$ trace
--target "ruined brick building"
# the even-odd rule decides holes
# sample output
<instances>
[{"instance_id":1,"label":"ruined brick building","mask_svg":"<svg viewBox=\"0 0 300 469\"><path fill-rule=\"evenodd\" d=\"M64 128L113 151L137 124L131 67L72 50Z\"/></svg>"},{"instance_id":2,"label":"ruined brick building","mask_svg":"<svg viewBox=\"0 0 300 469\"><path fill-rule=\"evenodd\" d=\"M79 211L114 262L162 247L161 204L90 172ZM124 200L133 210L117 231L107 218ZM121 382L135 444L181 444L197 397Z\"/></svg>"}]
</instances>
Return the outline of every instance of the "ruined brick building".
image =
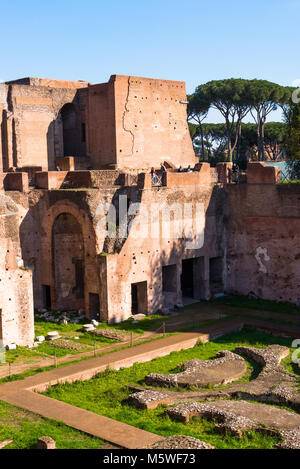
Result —
<instances>
[{"instance_id":1,"label":"ruined brick building","mask_svg":"<svg viewBox=\"0 0 300 469\"><path fill-rule=\"evenodd\" d=\"M136 313L152 313L182 302L182 297L205 299L223 291L244 294L252 292L263 298L296 302L299 298L300 272L300 186L278 184L278 169L258 163L249 164L246 184L229 185L223 175L225 164L212 169L207 163L197 164L187 125L185 84L181 82L112 75L108 83L94 85L89 83L30 78L25 78L0 85L1 165L0 182L0 336L4 343L31 344L34 338L33 319L34 308L69 310L83 308L87 316L100 318L111 322L123 320ZM174 226L179 226L184 218L189 220L179 236L174 236ZM163 210L169 211L171 230L165 232ZM196 171L180 173L176 168L196 165ZM115 224L114 236L108 236L109 223ZM115 218L109 222L110 206L114 208ZM155 181L150 172L152 166L157 171ZM168 169L160 173L161 162Z\"/></svg>"}]
</instances>

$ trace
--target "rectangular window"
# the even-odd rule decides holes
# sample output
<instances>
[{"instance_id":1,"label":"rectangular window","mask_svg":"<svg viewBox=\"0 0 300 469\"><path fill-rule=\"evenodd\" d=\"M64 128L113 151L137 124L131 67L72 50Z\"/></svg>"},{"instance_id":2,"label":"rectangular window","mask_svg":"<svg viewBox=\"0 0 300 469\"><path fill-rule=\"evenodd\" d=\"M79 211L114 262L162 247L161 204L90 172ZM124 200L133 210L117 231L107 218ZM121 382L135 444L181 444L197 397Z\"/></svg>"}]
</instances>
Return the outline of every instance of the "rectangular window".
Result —
<instances>
[{"instance_id":1,"label":"rectangular window","mask_svg":"<svg viewBox=\"0 0 300 469\"><path fill-rule=\"evenodd\" d=\"M84 144L86 141L86 125L87 124L83 123L81 125L81 140Z\"/></svg>"},{"instance_id":2,"label":"rectangular window","mask_svg":"<svg viewBox=\"0 0 300 469\"><path fill-rule=\"evenodd\" d=\"M163 291L168 292L176 292L177 290L177 266L175 265L171 265L167 266L163 266L162 269L162 275Z\"/></svg>"},{"instance_id":3,"label":"rectangular window","mask_svg":"<svg viewBox=\"0 0 300 469\"><path fill-rule=\"evenodd\" d=\"M43 304L43 307L49 309L51 308L51 289L49 285L42 285Z\"/></svg>"},{"instance_id":4,"label":"rectangular window","mask_svg":"<svg viewBox=\"0 0 300 469\"><path fill-rule=\"evenodd\" d=\"M100 305L99 296L98 294L90 293L89 294L89 308L90 318L93 319L99 319L100 315Z\"/></svg>"}]
</instances>

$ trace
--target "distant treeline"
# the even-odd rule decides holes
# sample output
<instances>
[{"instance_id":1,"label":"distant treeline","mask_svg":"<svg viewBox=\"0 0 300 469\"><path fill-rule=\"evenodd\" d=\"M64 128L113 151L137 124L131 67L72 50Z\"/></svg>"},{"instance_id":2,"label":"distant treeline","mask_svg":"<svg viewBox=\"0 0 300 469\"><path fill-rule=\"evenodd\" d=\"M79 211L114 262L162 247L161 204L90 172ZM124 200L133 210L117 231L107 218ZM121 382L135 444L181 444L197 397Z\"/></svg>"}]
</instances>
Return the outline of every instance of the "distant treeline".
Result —
<instances>
[{"instance_id":1,"label":"distant treeline","mask_svg":"<svg viewBox=\"0 0 300 469\"><path fill-rule=\"evenodd\" d=\"M214 164L227 159L228 150L226 124L220 124L202 123L201 127L202 133L198 124L189 123L189 128L195 151L203 160L209 161ZM266 122L264 130L264 159L274 161L282 160L286 158L288 142L288 125L283 122ZM241 131L238 143L235 149L234 160L238 160L243 167L248 160L258 160L257 131L257 124L247 123L249 124L241 123ZM233 129L234 131L237 124L234 124Z\"/></svg>"},{"instance_id":2,"label":"distant treeline","mask_svg":"<svg viewBox=\"0 0 300 469\"><path fill-rule=\"evenodd\" d=\"M251 159L256 159L260 161L281 159L287 157L291 159L300 159L300 108L297 90L291 87L286 87L263 80L232 79L213 81L198 86L193 94L188 96L189 101L188 108L188 118L191 135L196 151L202 160L209 159L221 159L245 161ZM224 124L209 124L204 122L211 108L217 109L224 118ZM282 109L283 122L266 122L270 113L278 109ZM247 124L242 121L250 114L255 124Z\"/></svg>"}]
</instances>

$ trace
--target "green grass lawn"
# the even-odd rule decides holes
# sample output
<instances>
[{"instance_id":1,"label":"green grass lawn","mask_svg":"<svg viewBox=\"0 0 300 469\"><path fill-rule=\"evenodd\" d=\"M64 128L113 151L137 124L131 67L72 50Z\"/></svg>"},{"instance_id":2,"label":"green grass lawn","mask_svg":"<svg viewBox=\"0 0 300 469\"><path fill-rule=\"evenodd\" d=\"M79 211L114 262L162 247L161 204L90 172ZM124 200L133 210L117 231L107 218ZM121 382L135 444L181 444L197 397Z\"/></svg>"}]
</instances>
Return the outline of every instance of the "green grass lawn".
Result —
<instances>
[{"instance_id":1,"label":"green grass lawn","mask_svg":"<svg viewBox=\"0 0 300 469\"><path fill-rule=\"evenodd\" d=\"M276 337L250 329L246 329L240 332L232 333L208 343L198 345L191 349L174 352L167 356L155 359L150 362L140 364L136 363L131 367L117 371L109 370L88 381L79 381L73 384L56 385L50 388L46 394L51 397L91 411L129 424L145 430L165 436L177 434L190 435L212 444L217 448L271 448L279 441L277 437L248 431L242 438L218 434L214 429L214 423L201 419L194 418L187 424L172 421L164 413L164 406L160 406L156 409L146 410L139 410L127 404L126 400L131 392L128 386L133 385L140 385L144 383L144 377L149 373L168 373L178 371L177 365L182 362L193 358L210 359L214 357L217 352L224 349L232 350L239 345L249 345L257 347L264 347L274 343L288 346L292 345L290 340L280 337ZM258 365L248 362L248 371L241 381L246 382L256 376L259 370ZM285 364L292 371L292 366L290 360L286 359Z\"/></svg>"},{"instance_id":2,"label":"green grass lawn","mask_svg":"<svg viewBox=\"0 0 300 469\"><path fill-rule=\"evenodd\" d=\"M71 340L84 346L82 350L76 351L69 349L62 349L58 347L54 347L54 343L44 342L36 348L32 349L25 347L19 347L15 350L6 352L6 362L15 362L29 364L33 363L46 355L50 356L54 356L55 351L58 358L68 355L72 355L92 350L95 343L97 349L103 347L116 344L122 344L122 342L108 338L97 336L82 332L82 324L76 324L70 323L66 325L53 322L46 322L40 319L35 319L35 336L47 336L48 332L56 330L63 339ZM100 323L97 329L105 328L108 329L115 329L134 334L133 338L135 339L146 331L162 324L161 315L152 315L136 324L132 324L132 320L128 320L124 322L113 326L106 323ZM74 337L79 337L78 341Z\"/></svg>"},{"instance_id":3,"label":"green grass lawn","mask_svg":"<svg viewBox=\"0 0 300 469\"><path fill-rule=\"evenodd\" d=\"M51 436L56 442L57 449L96 449L101 447L104 443L102 440L71 428L64 424L59 422L41 417L1 401L0 402L0 441L9 440L13 440L13 443L6 447L9 449L32 449L36 448L36 443L38 438L44 436Z\"/></svg>"},{"instance_id":4,"label":"green grass lawn","mask_svg":"<svg viewBox=\"0 0 300 469\"><path fill-rule=\"evenodd\" d=\"M54 356L55 352L58 359L67 355L74 355L93 350L94 342L97 349L111 345L118 344L122 345L121 341L99 336L94 336L88 333L82 332L82 324L77 324L69 323L66 325L53 322L47 322L39 318L35 318L35 336L46 336L51 331L57 331L63 339L67 339L84 346L82 350L76 351L69 349L64 349L54 346L55 341L50 344L47 340L33 350L26 347L19 347L15 350L6 352L6 362L31 364L46 356ZM118 324L110 325L104 322L98 325L96 329L109 329L121 331L128 333L128 338L132 332L134 341L146 331L154 331L161 327L163 322L167 322L170 318L159 314L153 314L140 321L135 325L131 319ZM53 313L54 317L61 313ZM82 323L89 322L86 318ZM76 336L80 339L75 339Z\"/></svg>"},{"instance_id":5,"label":"green grass lawn","mask_svg":"<svg viewBox=\"0 0 300 469\"><path fill-rule=\"evenodd\" d=\"M297 307L295 304L287 302L279 302L267 300L259 299L250 299L246 296L234 295L226 296L217 299L211 300L211 303L218 304L222 304L242 308L246 308L263 311L268 311L280 313L296 314L300 316L300 307Z\"/></svg>"},{"instance_id":6,"label":"green grass lawn","mask_svg":"<svg viewBox=\"0 0 300 469\"><path fill-rule=\"evenodd\" d=\"M0 366L7 366L7 362L11 362L12 363L17 362L21 362L25 364L30 364L40 360L40 359L44 357L43 353L41 353L36 349L30 349L26 347L17 347L17 349L15 350L10 351L6 351L5 354L6 363L2 364L1 362Z\"/></svg>"}]
</instances>

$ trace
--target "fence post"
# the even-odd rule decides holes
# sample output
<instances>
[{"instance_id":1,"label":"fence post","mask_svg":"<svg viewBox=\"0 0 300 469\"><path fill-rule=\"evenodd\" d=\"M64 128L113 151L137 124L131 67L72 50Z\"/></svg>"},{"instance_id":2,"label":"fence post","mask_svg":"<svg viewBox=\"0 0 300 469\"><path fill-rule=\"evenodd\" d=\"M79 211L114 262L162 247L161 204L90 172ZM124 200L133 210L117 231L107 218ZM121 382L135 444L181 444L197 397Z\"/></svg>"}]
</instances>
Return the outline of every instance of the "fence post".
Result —
<instances>
[{"instance_id":1,"label":"fence post","mask_svg":"<svg viewBox=\"0 0 300 469\"><path fill-rule=\"evenodd\" d=\"M12 364L13 363L9 362L9 378L12 379Z\"/></svg>"},{"instance_id":2,"label":"fence post","mask_svg":"<svg viewBox=\"0 0 300 469\"><path fill-rule=\"evenodd\" d=\"M93 341L94 347L94 357L96 357L96 345L95 340Z\"/></svg>"},{"instance_id":3,"label":"fence post","mask_svg":"<svg viewBox=\"0 0 300 469\"><path fill-rule=\"evenodd\" d=\"M163 322L163 336L165 336L166 330L165 322Z\"/></svg>"},{"instance_id":4,"label":"fence post","mask_svg":"<svg viewBox=\"0 0 300 469\"><path fill-rule=\"evenodd\" d=\"M133 344L133 334L131 331L130 338L130 345L132 348Z\"/></svg>"},{"instance_id":5,"label":"fence post","mask_svg":"<svg viewBox=\"0 0 300 469\"><path fill-rule=\"evenodd\" d=\"M57 367L57 360L56 353L56 349L55 347L54 354L54 365L56 369Z\"/></svg>"}]
</instances>

